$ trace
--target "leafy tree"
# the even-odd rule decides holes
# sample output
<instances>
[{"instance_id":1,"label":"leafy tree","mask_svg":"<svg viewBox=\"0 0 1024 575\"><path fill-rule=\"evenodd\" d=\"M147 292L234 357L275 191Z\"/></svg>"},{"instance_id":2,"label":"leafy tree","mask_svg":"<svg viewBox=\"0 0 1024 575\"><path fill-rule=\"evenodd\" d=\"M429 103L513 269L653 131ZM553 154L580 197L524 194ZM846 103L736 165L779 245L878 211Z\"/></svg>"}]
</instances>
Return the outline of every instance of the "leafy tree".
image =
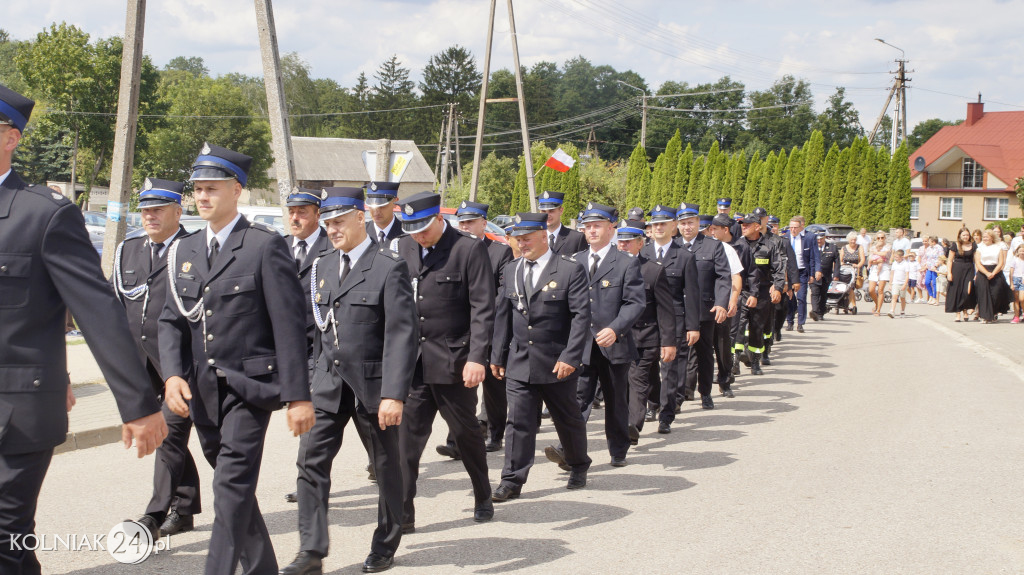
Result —
<instances>
[{"instance_id":1,"label":"leafy tree","mask_svg":"<svg viewBox=\"0 0 1024 575\"><path fill-rule=\"evenodd\" d=\"M855 138L863 135L863 128L860 123L859 114L851 102L845 99L845 88L839 87L833 95L829 98L827 107L822 113L818 115L814 123L814 129L821 131L824 138L824 147L830 147L834 142L841 147L849 146Z\"/></svg>"},{"instance_id":2,"label":"leafy tree","mask_svg":"<svg viewBox=\"0 0 1024 575\"><path fill-rule=\"evenodd\" d=\"M735 203L742 203L744 193L748 176L746 156L742 149L731 156L728 175L729 185L729 195Z\"/></svg>"},{"instance_id":3,"label":"leafy tree","mask_svg":"<svg viewBox=\"0 0 1024 575\"><path fill-rule=\"evenodd\" d=\"M814 212L815 216L814 222L824 223L828 223L832 222L831 215L832 217L833 187L836 176L836 166L839 159L840 152L838 143L832 143L830 148L823 161L819 176L817 191L817 205Z\"/></svg>"},{"instance_id":4,"label":"leafy tree","mask_svg":"<svg viewBox=\"0 0 1024 575\"><path fill-rule=\"evenodd\" d=\"M374 110L399 110L416 106L417 98L414 92L415 84L409 79L410 69L402 67L396 55L382 63L373 76L376 81L370 101ZM404 110L378 114L374 114L371 121L374 129L374 138L400 139L415 137L417 127L415 115L411 111Z\"/></svg>"},{"instance_id":5,"label":"leafy tree","mask_svg":"<svg viewBox=\"0 0 1024 575\"><path fill-rule=\"evenodd\" d=\"M16 60L18 53L28 45L28 42L11 40L8 32L0 27L0 83L19 93L28 93L29 87L18 68L16 64Z\"/></svg>"},{"instance_id":6,"label":"leafy tree","mask_svg":"<svg viewBox=\"0 0 1024 575\"><path fill-rule=\"evenodd\" d=\"M204 76L209 76L209 71L202 57L194 56L192 57L178 56L169 61L164 68L165 71L179 71L188 73L195 77Z\"/></svg>"},{"instance_id":7,"label":"leafy tree","mask_svg":"<svg viewBox=\"0 0 1024 575\"><path fill-rule=\"evenodd\" d=\"M651 198L652 204L670 204L674 197L674 190L679 163L682 152L680 134L678 130L668 142L665 150L659 157L654 169Z\"/></svg>"},{"instance_id":8,"label":"leafy tree","mask_svg":"<svg viewBox=\"0 0 1024 575\"><path fill-rule=\"evenodd\" d=\"M787 222L792 216L797 215L801 205L801 194L804 176L804 165L805 159L804 154L799 147L794 146L790 153L785 172L782 197L778 215L781 222Z\"/></svg>"},{"instance_id":9,"label":"leafy tree","mask_svg":"<svg viewBox=\"0 0 1024 575\"><path fill-rule=\"evenodd\" d=\"M744 209L749 212L758 207L762 207L766 210L770 209L772 191L774 184L776 167L778 162L778 159L774 151L770 151L761 169L760 180L758 187L758 192L757 201L752 205L745 206Z\"/></svg>"},{"instance_id":10,"label":"leafy tree","mask_svg":"<svg viewBox=\"0 0 1024 575\"><path fill-rule=\"evenodd\" d=\"M771 191L769 197L768 205L761 206L768 210L770 214L777 215L782 219L780 212L783 202L785 192L784 188L787 170L787 166L790 160L786 153L786 149L780 149L776 158L774 169L771 180Z\"/></svg>"},{"instance_id":11,"label":"leafy tree","mask_svg":"<svg viewBox=\"0 0 1024 575\"><path fill-rule=\"evenodd\" d=\"M908 146L905 141L896 151L889 164L887 183L887 196L885 206L887 220L884 225L890 228L899 227L910 228L910 213L912 196Z\"/></svg>"},{"instance_id":12,"label":"leafy tree","mask_svg":"<svg viewBox=\"0 0 1024 575\"><path fill-rule=\"evenodd\" d=\"M695 203L699 204L701 200L700 191L700 183L703 177L703 173L707 162L706 156L696 156L690 171L690 177L687 186L687 190L685 198L685 203Z\"/></svg>"},{"instance_id":13,"label":"leafy tree","mask_svg":"<svg viewBox=\"0 0 1024 575\"><path fill-rule=\"evenodd\" d=\"M419 85L424 105L456 102L465 111L479 93L482 77L476 66L475 59L470 51L456 44L439 53L432 55L423 71L423 79Z\"/></svg>"},{"instance_id":14,"label":"leafy tree","mask_svg":"<svg viewBox=\"0 0 1024 575\"><path fill-rule=\"evenodd\" d=\"M619 208L620 213L625 214L629 207L626 196L627 164L619 161L607 162L599 159L580 165L580 181L582 197L590 201L594 201Z\"/></svg>"},{"instance_id":15,"label":"leafy tree","mask_svg":"<svg viewBox=\"0 0 1024 575\"><path fill-rule=\"evenodd\" d=\"M909 145L908 150L910 154L922 145L944 127L958 124L960 122L951 122L935 118L922 121L915 125L907 139Z\"/></svg>"},{"instance_id":16,"label":"leafy tree","mask_svg":"<svg viewBox=\"0 0 1024 575\"><path fill-rule=\"evenodd\" d=\"M887 113L883 117L873 140L869 141L870 145L889 148L890 146L892 131L892 119Z\"/></svg>"},{"instance_id":17,"label":"leafy tree","mask_svg":"<svg viewBox=\"0 0 1024 575\"><path fill-rule=\"evenodd\" d=\"M626 208L639 207L647 208L642 202L645 197L649 197L649 190L651 183L651 171L644 148L638 144L629 159L626 178Z\"/></svg>"},{"instance_id":18,"label":"leafy tree","mask_svg":"<svg viewBox=\"0 0 1024 575\"><path fill-rule=\"evenodd\" d=\"M41 116L30 123L12 159L13 166L26 181L42 184L48 181L69 181L71 164L73 135L56 123L48 116Z\"/></svg>"},{"instance_id":19,"label":"leafy tree","mask_svg":"<svg viewBox=\"0 0 1024 575\"><path fill-rule=\"evenodd\" d=\"M792 76L786 75L764 91L755 91L750 94L751 109L747 114L750 135L779 148L789 148L800 145L809 137L815 117L811 107L812 93L809 84L803 80L797 80Z\"/></svg>"},{"instance_id":20,"label":"leafy tree","mask_svg":"<svg viewBox=\"0 0 1024 575\"><path fill-rule=\"evenodd\" d=\"M677 165L675 180L673 184L671 198L670 202L672 206L678 208L681 203L685 201L687 188L694 160L692 145L688 143L685 150L680 156Z\"/></svg>"},{"instance_id":21,"label":"leafy tree","mask_svg":"<svg viewBox=\"0 0 1024 575\"><path fill-rule=\"evenodd\" d=\"M760 152L755 151L749 163L747 178L744 185L744 191L742 197L733 199L736 204L734 208L737 212L745 213L756 207L757 207L760 184L765 163L760 156Z\"/></svg>"},{"instance_id":22,"label":"leafy tree","mask_svg":"<svg viewBox=\"0 0 1024 575\"><path fill-rule=\"evenodd\" d=\"M824 139L821 131L815 130L806 144L802 148L804 159L804 171L799 211L805 218L807 222L815 222L818 207L824 157Z\"/></svg>"}]
</instances>

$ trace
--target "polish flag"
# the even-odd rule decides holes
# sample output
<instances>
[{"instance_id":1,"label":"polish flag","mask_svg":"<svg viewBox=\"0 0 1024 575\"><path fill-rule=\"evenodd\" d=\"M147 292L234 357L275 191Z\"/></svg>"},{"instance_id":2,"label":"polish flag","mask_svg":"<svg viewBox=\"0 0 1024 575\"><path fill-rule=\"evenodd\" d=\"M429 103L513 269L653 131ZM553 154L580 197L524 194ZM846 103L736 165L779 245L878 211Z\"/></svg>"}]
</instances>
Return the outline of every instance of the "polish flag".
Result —
<instances>
[{"instance_id":1,"label":"polish flag","mask_svg":"<svg viewBox=\"0 0 1024 575\"><path fill-rule=\"evenodd\" d=\"M568 172L574 165L576 161L559 147L545 163L544 166L555 170L559 172Z\"/></svg>"}]
</instances>

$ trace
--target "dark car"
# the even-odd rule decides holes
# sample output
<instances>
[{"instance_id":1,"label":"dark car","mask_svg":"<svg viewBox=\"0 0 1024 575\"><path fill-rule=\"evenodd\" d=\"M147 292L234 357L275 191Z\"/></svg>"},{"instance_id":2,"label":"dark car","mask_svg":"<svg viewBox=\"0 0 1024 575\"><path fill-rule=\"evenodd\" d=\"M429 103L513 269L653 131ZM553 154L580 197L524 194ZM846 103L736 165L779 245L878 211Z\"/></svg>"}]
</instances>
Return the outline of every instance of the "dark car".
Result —
<instances>
[{"instance_id":1,"label":"dark car","mask_svg":"<svg viewBox=\"0 0 1024 575\"><path fill-rule=\"evenodd\" d=\"M816 235L821 231L825 231L827 241L833 242L837 242L841 244L846 242L846 236L855 229L849 225L835 224L811 224L805 227L805 231Z\"/></svg>"}]
</instances>

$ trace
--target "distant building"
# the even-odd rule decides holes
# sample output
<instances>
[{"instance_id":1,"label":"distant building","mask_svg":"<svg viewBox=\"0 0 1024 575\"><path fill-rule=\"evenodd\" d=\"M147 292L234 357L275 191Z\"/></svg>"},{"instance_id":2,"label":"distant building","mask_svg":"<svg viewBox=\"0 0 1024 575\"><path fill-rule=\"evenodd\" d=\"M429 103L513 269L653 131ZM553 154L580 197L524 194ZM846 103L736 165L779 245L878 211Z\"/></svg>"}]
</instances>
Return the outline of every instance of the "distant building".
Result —
<instances>
[{"instance_id":1,"label":"distant building","mask_svg":"<svg viewBox=\"0 0 1024 575\"><path fill-rule=\"evenodd\" d=\"M369 173L364 162L364 152L376 153L381 145L387 145L391 152L391 163L395 163L395 156L402 156L399 162L406 163L400 182L399 197L403 198L416 193L434 189L434 174L413 140L366 140L338 138L292 137L292 142L296 179L300 187L315 189L336 186L360 187L370 180ZM275 166L267 172L272 181L269 190L250 190L249 203L253 205L278 205ZM385 171L388 167L382 164L376 168Z\"/></svg>"},{"instance_id":2,"label":"distant building","mask_svg":"<svg viewBox=\"0 0 1024 575\"><path fill-rule=\"evenodd\" d=\"M911 214L912 229L917 233L952 238L961 227L982 228L990 222L1023 217L1015 192L1015 181L1024 175L1024 112L985 112L981 101L967 104L967 119L959 125L944 127L910 156L912 197Z\"/></svg>"}]
</instances>

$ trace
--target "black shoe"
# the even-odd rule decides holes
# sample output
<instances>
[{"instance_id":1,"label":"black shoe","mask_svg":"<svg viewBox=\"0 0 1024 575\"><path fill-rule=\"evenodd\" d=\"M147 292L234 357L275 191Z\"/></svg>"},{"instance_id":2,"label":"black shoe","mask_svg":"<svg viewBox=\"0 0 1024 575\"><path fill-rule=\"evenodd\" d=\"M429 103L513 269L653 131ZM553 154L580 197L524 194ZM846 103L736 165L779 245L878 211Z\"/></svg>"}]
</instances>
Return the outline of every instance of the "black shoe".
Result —
<instances>
[{"instance_id":1,"label":"black shoe","mask_svg":"<svg viewBox=\"0 0 1024 575\"><path fill-rule=\"evenodd\" d=\"M702 395L701 401L702 405L702 409L710 410L714 408L714 404L712 399L710 395Z\"/></svg>"},{"instance_id":2,"label":"black shoe","mask_svg":"<svg viewBox=\"0 0 1024 575\"><path fill-rule=\"evenodd\" d=\"M487 441L485 444L485 448L486 452L494 452L502 450L502 440L496 440L494 441Z\"/></svg>"},{"instance_id":3,"label":"black shoe","mask_svg":"<svg viewBox=\"0 0 1024 575\"><path fill-rule=\"evenodd\" d=\"M769 356L766 352L762 357L759 363L762 365L769 366L773 365L772 364L772 363Z\"/></svg>"},{"instance_id":4,"label":"black shoe","mask_svg":"<svg viewBox=\"0 0 1024 575\"><path fill-rule=\"evenodd\" d=\"M547 407L543 407L541 414L541 418L551 418L550 413Z\"/></svg>"},{"instance_id":5,"label":"black shoe","mask_svg":"<svg viewBox=\"0 0 1024 575\"><path fill-rule=\"evenodd\" d=\"M292 492L285 495L285 501L289 503L297 503L297 492Z\"/></svg>"},{"instance_id":6,"label":"black shoe","mask_svg":"<svg viewBox=\"0 0 1024 575\"><path fill-rule=\"evenodd\" d=\"M797 324L797 331L800 333L804 333L804 328L803 324L799 324L798 326Z\"/></svg>"},{"instance_id":7,"label":"black shoe","mask_svg":"<svg viewBox=\"0 0 1024 575\"><path fill-rule=\"evenodd\" d=\"M819 313L815 311L811 311L809 314L812 320L815 321L819 321L823 318L822 317Z\"/></svg>"},{"instance_id":8,"label":"black shoe","mask_svg":"<svg viewBox=\"0 0 1024 575\"><path fill-rule=\"evenodd\" d=\"M592 403L592 409L602 409L603 405L601 400L597 399L595 399Z\"/></svg>"},{"instance_id":9,"label":"black shoe","mask_svg":"<svg viewBox=\"0 0 1024 575\"><path fill-rule=\"evenodd\" d=\"M479 523L489 521L494 517L494 507L491 499L489 499L477 505L474 510L474 521Z\"/></svg>"},{"instance_id":10,"label":"black shoe","mask_svg":"<svg viewBox=\"0 0 1024 575\"><path fill-rule=\"evenodd\" d=\"M521 486L511 486L502 482L493 492L491 498L492 502L504 502L510 500L519 498L521 493Z\"/></svg>"},{"instance_id":11,"label":"black shoe","mask_svg":"<svg viewBox=\"0 0 1024 575\"><path fill-rule=\"evenodd\" d=\"M292 563L283 568L279 571L279 575L322 575L322 558L312 552L306 551L300 551L296 556Z\"/></svg>"},{"instance_id":12,"label":"black shoe","mask_svg":"<svg viewBox=\"0 0 1024 575\"><path fill-rule=\"evenodd\" d=\"M734 376L741 375L741 371L740 362L738 361L734 361L732 372L733 377Z\"/></svg>"},{"instance_id":13,"label":"black shoe","mask_svg":"<svg viewBox=\"0 0 1024 575\"><path fill-rule=\"evenodd\" d=\"M461 455L458 450L456 446L447 444L445 444L436 446L436 452L441 455L448 457L454 460L461 460Z\"/></svg>"},{"instance_id":14,"label":"black shoe","mask_svg":"<svg viewBox=\"0 0 1024 575\"><path fill-rule=\"evenodd\" d=\"M649 408L646 412L645 417L645 422L653 422L657 420L657 416L654 410L650 409Z\"/></svg>"},{"instance_id":15,"label":"black shoe","mask_svg":"<svg viewBox=\"0 0 1024 575\"><path fill-rule=\"evenodd\" d=\"M728 377L727 383L731 385L731 384L735 383L735 376L734 374L730 374L729 379Z\"/></svg>"},{"instance_id":16,"label":"black shoe","mask_svg":"<svg viewBox=\"0 0 1024 575\"><path fill-rule=\"evenodd\" d=\"M763 372L760 367L761 359L755 356L754 360L752 361L751 370L751 375L763 375ZM767 360L767 356L764 356L764 359Z\"/></svg>"},{"instance_id":17,"label":"black shoe","mask_svg":"<svg viewBox=\"0 0 1024 575\"><path fill-rule=\"evenodd\" d=\"M375 470L371 464L368 464L366 468L368 475L368 480L375 483L377 482L377 478L375 472Z\"/></svg>"},{"instance_id":18,"label":"black shoe","mask_svg":"<svg viewBox=\"0 0 1024 575\"><path fill-rule=\"evenodd\" d=\"M727 387L723 387L725 388L720 388L721 392L721 394L725 397L729 398L733 398L735 397L733 391L729 388Z\"/></svg>"},{"instance_id":19,"label":"black shoe","mask_svg":"<svg viewBox=\"0 0 1024 575\"><path fill-rule=\"evenodd\" d=\"M741 363L745 366L749 366L750 357L748 351L744 350L745 351L735 354L735 360L738 360L738 363ZM734 371L739 372L739 366L734 361Z\"/></svg>"},{"instance_id":20,"label":"black shoe","mask_svg":"<svg viewBox=\"0 0 1024 575\"><path fill-rule=\"evenodd\" d=\"M162 534L160 528L156 520L153 516L147 514L134 521L145 527L151 534L154 542L160 539ZM125 521L131 521L130 519Z\"/></svg>"},{"instance_id":21,"label":"black shoe","mask_svg":"<svg viewBox=\"0 0 1024 575\"><path fill-rule=\"evenodd\" d=\"M584 488L587 482L587 471L572 471L568 480L566 488L572 490Z\"/></svg>"},{"instance_id":22,"label":"black shoe","mask_svg":"<svg viewBox=\"0 0 1024 575\"><path fill-rule=\"evenodd\" d=\"M657 432L660 434L667 434L671 433L671 427L669 423L665 422L660 422L658 428Z\"/></svg>"},{"instance_id":23,"label":"black shoe","mask_svg":"<svg viewBox=\"0 0 1024 575\"><path fill-rule=\"evenodd\" d=\"M566 471L571 471L571 467L567 463L564 457L564 453L561 448L552 446L547 446L544 450L545 455L549 461L556 463L562 469Z\"/></svg>"},{"instance_id":24,"label":"black shoe","mask_svg":"<svg viewBox=\"0 0 1024 575\"><path fill-rule=\"evenodd\" d=\"M362 572L367 573L372 573L381 572L389 569L393 566L394 560L393 556L385 556L371 552L362 565Z\"/></svg>"},{"instance_id":25,"label":"black shoe","mask_svg":"<svg viewBox=\"0 0 1024 575\"><path fill-rule=\"evenodd\" d=\"M780 342L784 339L783 338L781 331L774 334L774 338L776 342Z\"/></svg>"},{"instance_id":26,"label":"black shoe","mask_svg":"<svg viewBox=\"0 0 1024 575\"><path fill-rule=\"evenodd\" d=\"M639 439L640 433L638 429L635 425L630 424L627 429L630 442L631 445L637 445Z\"/></svg>"},{"instance_id":27,"label":"black shoe","mask_svg":"<svg viewBox=\"0 0 1024 575\"><path fill-rule=\"evenodd\" d=\"M794 327L795 326L791 323L787 323L789 324L786 324L785 329L787 331L792 331Z\"/></svg>"},{"instance_id":28,"label":"black shoe","mask_svg":"<svg viewBox=\"0 0 1024 575\"><path fill-rule=\"evenodd\" d=\"M192 515L181 515L175 510L171 510L164 522L159 529L163 535L170 535L187 532L194 529L194 520Z\"/></svg>"},{"instance_id":29,"label":"black shoe","mask_svg":"<svg viewBox=\"0 0 1024 575\"><path fill-rule=\"evenodd\" d=\"M627 464L625 457L612 457L610 464L613 467L625 467Z\"/></svg>"}]
</instances>

